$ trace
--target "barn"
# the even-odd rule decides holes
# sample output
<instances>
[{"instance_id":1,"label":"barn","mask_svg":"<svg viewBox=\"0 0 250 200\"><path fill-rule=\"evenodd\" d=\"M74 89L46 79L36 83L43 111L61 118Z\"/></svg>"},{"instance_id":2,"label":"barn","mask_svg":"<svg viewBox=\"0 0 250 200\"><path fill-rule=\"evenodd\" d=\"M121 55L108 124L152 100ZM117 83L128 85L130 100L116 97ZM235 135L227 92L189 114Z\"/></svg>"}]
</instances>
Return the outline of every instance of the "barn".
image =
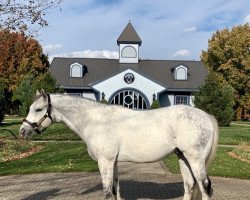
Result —
<instances>
[{"instance_id":1,"label":"barn","mask_svg":"<svg viewBox=\"0 0 250 200\"><path fill-rule=\"evenodd\" d=\"M180 104L184 104L193 106L193 95L203 83L208 72L203 62L199 61L165 60L158 60L142 59L138 56L142 45L142 41L130 21L117 39L117 44L119 48L119 59L88 58L55 57L51 63L50 72L57 81L58 85L63 88L65 93L88 98L98 101L104 99L110 104L118 104L133 109L149 109L154 99L158 99L162 107Z\"/></svg>"}]
</instances>

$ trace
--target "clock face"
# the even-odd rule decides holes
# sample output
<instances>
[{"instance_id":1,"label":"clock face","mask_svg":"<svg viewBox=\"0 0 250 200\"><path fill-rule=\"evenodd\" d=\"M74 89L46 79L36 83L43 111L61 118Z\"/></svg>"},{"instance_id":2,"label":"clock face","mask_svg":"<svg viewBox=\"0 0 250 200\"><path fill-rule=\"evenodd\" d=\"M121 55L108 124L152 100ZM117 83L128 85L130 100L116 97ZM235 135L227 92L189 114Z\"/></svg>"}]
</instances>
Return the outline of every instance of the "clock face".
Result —
<instances>
[{"instance_id":1,"label":"clock face","mask_svg":"<svg viewBox=\"0 0 250 200\"><path fill-rule=\"evenodd\" d=\"M126 75L125 73L124 80L127 84L130 84L134 82L134 78L135 79L133 74L131 73L127 73Z\"/></svg>"}]
</instances>

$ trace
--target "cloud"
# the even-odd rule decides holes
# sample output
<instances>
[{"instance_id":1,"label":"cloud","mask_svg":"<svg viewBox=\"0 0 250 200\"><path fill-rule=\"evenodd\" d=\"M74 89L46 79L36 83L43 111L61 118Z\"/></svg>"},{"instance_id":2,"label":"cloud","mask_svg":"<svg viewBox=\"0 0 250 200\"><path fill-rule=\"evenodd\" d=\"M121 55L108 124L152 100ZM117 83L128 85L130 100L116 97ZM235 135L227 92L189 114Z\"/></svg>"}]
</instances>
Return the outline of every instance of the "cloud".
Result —
<instances>
[{"instance_id":1,"label":"cloud","mask_svg":"<svg viewBox=\"0 0 250 200\"><path fill-rule=\"evenodd\" d=\"M186 50L187 49L184 49L180 50L176 52L171 56L173 57L186 57L190 55L190 51Z\"/></svg>"},{"instance_id":2,"label":"cloud","mask_svg":"<svg viewBox=\"0 0 250 200\"><path fill-rule=\"evenodd\" d=\"M197 31L197 27L193 26L189 27L188 27L184 29L184 32L196 32Z\"/></svg>"},{"instance_id":3,"label":"cloud","mask_svg":"<svg viewBox=\"0 0 250 200\"><path fill-rule=\"evenodd\" d=\"M63 45L61 44L51 44L43 46L43 50L45 54L46 52L47 54L51 52L59 49L62 48Z\"/></svg>"},{"instance_id":4,"label":"cloud","mask_svg":"<svg viewBox=\"0 0 250 200\"><path fill-rule=\"evenodd\" d=\"M110 51L106 50L100 51L85 50L83 50L85 51L77 51L69 53L64 53L51 56L49 56L49 60L50 62L52 61L54 57L69 57L86 58L101 58L114 59L118 59L119 57L119 53L115 51Z\"/></svg>"},{"instance_id":5,"label":"cloud","mask_svg":"<svg viewBox=\"0 0 250 200\"><path fill-rule=\"evenodd\" d=\"M247 23L249 23L250 25L250 14L248 14L244 19L244 24Z\"/></svg>"}]
</instances>

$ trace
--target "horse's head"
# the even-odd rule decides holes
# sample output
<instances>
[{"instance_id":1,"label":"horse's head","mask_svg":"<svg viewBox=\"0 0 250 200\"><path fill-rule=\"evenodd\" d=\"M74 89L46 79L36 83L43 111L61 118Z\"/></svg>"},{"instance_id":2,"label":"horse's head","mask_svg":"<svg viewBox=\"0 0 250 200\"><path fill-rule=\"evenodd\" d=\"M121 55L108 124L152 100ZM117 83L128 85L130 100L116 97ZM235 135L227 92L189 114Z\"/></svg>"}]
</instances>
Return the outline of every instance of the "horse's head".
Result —
<instances>
[{"instance_id":1,"label":"horse's head","mask_svg":"<svg viewBox=\"0 0 250 200\"><path fill-rule=\"evenodd\" d=\"M21 138L25 138L29 137L35 132L39 134L52 124L53 121L51 115L52 110L51 105L50 95L45 93L42 89L41 94L38 90L36 94L36 99L32 104L30 107L28 115L23 121L22 125L20 128L19 133Z\"/></svg>"}]
</instances>

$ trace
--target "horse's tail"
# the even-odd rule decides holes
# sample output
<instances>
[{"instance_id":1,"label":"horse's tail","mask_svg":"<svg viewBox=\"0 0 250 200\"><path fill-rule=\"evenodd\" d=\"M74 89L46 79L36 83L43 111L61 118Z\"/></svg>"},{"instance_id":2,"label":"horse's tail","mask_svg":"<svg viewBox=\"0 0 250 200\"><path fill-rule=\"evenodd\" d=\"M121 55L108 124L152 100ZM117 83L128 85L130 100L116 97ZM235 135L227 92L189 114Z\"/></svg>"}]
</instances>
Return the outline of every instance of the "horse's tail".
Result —
<instances>
[{"instance_id":1,"label":"horse's tail","mask_svg":"<svg viewBox=\"0 0 250 200\"><path fill-rule=\"evenodd\" d=\"M214 131L212 144L209 155L208 156L206 160L206 169L208 172L208 168L212 162L216 154L217 149L218 145L218 138L219 132L218 125L217 121L214 116L210 115L210 117L213 123L214 127ZM195 184L193 194L191 199L194 200L201 200L202 198L201 193L199 189L199 186L196 182ZM209 194L211 197L212 193L212 187L211 189L211 194Z\"/></svg>"},{"instance_id":2,"label":"horse's tail","mask_svg":"<svg viewBox=\"0 0 250 200\"><path fill-rule=\"evenodd\" d=\"M218 145L218 140L219 130L217 121L214 116L210 115L210 117L213 123L214 127L213 141L212 144L211 149L206 161L206 165L207 171L209 166L210 166L212 162L215 157Z\"/></svg>"}]
</instances>

